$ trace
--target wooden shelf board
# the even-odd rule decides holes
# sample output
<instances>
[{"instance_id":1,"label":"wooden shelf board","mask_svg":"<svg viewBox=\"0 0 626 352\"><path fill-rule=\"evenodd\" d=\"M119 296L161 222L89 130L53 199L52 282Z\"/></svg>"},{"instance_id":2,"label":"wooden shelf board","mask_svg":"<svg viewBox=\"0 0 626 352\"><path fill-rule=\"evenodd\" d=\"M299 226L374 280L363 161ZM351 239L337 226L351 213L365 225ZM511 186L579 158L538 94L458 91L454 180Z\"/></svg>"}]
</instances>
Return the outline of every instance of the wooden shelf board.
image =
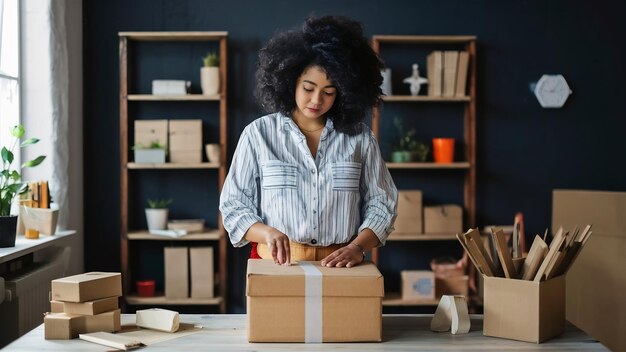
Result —
<instances>
[{"instance_id":1,"label":"wooden shelf board","mask_svg":"<svg viewBox=\"0 0 626 352\"><path fill-rule=\"evenodd\" d=\"M396 233L392 233L387 240L390 241L457 241L456 234L443 233L439 234L434 234L412 233L401 233L403 234Z\"/></svg>"},{"instance_id":2,"label":"wooden shelf board","mask_svg":"<svg viewBox=\"0 0 626 352\"><path fill-rule=\"evenodd\" d=\"M228 31L208 31L204 32L198 31L189 31L187 32L119 32L119 37L128 37L129 39L141 41L169 41L173 40L180 41L196 41L215 40L219 40L228 36Z\"/></svg>"},{"instance_id":3,"label":"wooden shelf board","mask_svg":"<svg viewBox=\"0 0 626 352\"><path fill-rule=\"evenodd\" d=\"M219 163L210 163L206 162L200 163L138 163L130 162L126 165L128 169L219 169L220 165Z\"/></svg>"},{"instance_id":4,"label":"wooden shelf board","mask_svg":"<svg viewBox=\"0 0 626 352\"><path fill-rule=\"evenodd\" d=\"M468 36L464 35L454 36L439 36L435 35L429 36L403 35L374 35L372 40L382 43L389 43L408 44L406 43L421 44L427 43L434 44L465 44L472 41L474 41L478 38L475 36Z\"/></svg>"},{"instance_id":5,"label":"wooden shelf board","mask_svg":"<svg viewBox=\"0 0 626 352\"><path fill-rule=\"evenodd\" d=\"M129 94L126 98L130 101L218 101L221 99L221 95L218 94L214 95L190 94L182 95L163 95L141 94Z\"/></svg>"},{"instance_id":6,"label":"wooden shelf board","mask_svg":"<svg viewBox=\"0 0 626 352\"><path fill-rule=\"evenodd\" d=\"M401 294L397 293L390 293L386 294L382 302L383 306L433 306L438 305L439 301L438 299L422 300L404 300L401 298Z\"/></svg>"},{"instance_id":7,"label":"wooden shelf board","mask_svg":"<svg viewBox=\"0 0 626 352\"><path fill-rule=\"evenodd\" d=\"M425 96L395 95L391 95L389 96L383 96L382 100L386 102L467 102L471 101L471 97L467 96L455 96L451 97L437 96Z\"/></svg>"},{"instance_id":8,"label":"wooden shelf board","mask_svg":"<svg viewBox=\"0 0 626 352\"><path fill-rule=\"evenodd\" d=\"M469 162L438 163L430 162L417 162L397 163L387 162L386 165L388 169L469 169L471 166Z\"/></svg>"},{"instance_id":9,"label":"wooden shelf board","mask_svg":"<svg viewBox=\"0 0 626 352\"><path fill-rule=\"evenodd\" d=\"M218 229L205 229L205 231L201 233L194 233L186 235L176 238L165 236L153 235L146 231L133 231L128 233L127 236L128 240L146 240L169 241L185 241L208 240L219 240L222 235Z\"/></svg>"},{"instance_id":10,"label":"wooden shelf board","mask_svg":"<svg viewBox=\"0 0 626 352\"><path fill-rule=\"evenodd\" d=\"M208 298L204 298L202 299L196 298L169 299L164 296L145 297L141 297L134 295L126 295L125 298L127 303L131 305L219 305L222 301L222 297Z\"/></svg>"}]
</instances>

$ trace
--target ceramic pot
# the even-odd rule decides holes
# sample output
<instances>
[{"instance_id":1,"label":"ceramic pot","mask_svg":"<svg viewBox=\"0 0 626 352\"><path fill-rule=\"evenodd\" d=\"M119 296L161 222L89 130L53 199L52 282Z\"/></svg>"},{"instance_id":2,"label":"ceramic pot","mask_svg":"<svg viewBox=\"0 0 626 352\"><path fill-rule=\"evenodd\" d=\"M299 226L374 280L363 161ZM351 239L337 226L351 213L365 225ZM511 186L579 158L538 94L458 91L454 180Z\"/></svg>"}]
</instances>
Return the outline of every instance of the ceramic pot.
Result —
<instances>
[{"instance_id":1,"label":"ceramic pot","mask_svg":"<svg viewBox=\"0 0 626 352\"><path fill-rule=\"evenodd\" d=\"M8 216L0 216L0 248L14 247L15 245L18 215L10 215Z\"/></svg>"},{"instance_id":2,"label":"ceramic pot","mask_svg":"<svg viewBox=\"0 0 626 352\"><path fill-rule=\"evenodd\" d=\"M219 71L219 67L201 67L201 86L203 95L213 95L218 94L220 86Z\"/></svg>"}]
</instances>

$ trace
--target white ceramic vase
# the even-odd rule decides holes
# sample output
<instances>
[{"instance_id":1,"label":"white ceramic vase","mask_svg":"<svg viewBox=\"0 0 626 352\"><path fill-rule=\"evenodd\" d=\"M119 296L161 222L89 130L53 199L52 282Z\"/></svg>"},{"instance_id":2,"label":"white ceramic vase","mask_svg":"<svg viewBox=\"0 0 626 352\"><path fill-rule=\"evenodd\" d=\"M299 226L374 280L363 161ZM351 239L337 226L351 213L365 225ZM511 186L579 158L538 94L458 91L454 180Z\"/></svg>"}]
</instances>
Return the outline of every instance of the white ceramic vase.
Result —
<instances>
[{"instance_id":1,"label":"white ceramic vase","mask_svg":"<svg viewBox=\"0 0 626 352\"><path fill-rule=\"evenodd\" d=\"M145 209L147 222L149 230L163 230L167 229L168 209L158 209L148 208Z\"/></svg>"},{"instance_id":2,"label":"white ceramic vase","mask_svg":"<svg viewBox=\"0 0 626 352\"><path fill-rule=\"evenodd\" d=\"M219 71L219 67L201 67L201 86L203 95L213 95L218 94L220 86Z\"/></svg>"}]
</instances>

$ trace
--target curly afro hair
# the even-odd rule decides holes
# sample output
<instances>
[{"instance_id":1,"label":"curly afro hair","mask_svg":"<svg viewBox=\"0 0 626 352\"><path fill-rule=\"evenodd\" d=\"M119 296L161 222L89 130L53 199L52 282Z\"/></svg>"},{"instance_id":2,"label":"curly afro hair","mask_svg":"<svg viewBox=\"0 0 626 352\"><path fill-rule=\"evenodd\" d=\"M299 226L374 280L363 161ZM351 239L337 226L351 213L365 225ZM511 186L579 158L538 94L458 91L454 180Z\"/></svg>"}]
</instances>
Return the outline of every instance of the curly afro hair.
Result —
<instances>
[{"instance_id":1,"label":"curly afro hair","mask_svg":"<svg viewBox=\"0 0 626 352\"><path fill-rule=\"evenodd\" d=\"M365 119L373 106L380 103L382 77L380 71L384 64L372 49L363 34L363 29L360 23L345 17L335 16L326 16L317 18L308 18L301 28L278 34L268 42L266 46L260 50L256 76L257 82L256 97L260 105L268 112L280 112L289 116L296 107L295 92L297 80L306 68L314 65L322 68L337 89L337 97L327 116L332 119L335 129L343 133L352 134L358 131L357 125Z\"/></svg>"}]
</instances>

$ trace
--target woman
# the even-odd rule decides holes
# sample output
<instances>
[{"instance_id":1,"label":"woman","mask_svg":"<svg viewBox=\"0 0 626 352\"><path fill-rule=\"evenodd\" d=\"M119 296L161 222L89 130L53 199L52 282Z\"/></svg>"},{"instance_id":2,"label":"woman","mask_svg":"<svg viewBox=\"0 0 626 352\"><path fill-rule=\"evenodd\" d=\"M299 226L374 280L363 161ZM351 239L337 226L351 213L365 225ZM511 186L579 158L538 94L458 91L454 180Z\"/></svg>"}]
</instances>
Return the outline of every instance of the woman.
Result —
<instances>
[{"instance_id":1,"label":"woman","mask_svg":"<svg viewBox=\"0 0 626 352\"><path fill-rule=\"evenodd\" d=\"M397 204L397 190L383 161L376 141L370 129L362 122L375 104L379 104L382 63L370 47L359 23L343 17L309 18L300 29L278 34L260 52L257 73L257 99L264 108L273 113L255 120L242 133L219 201L225 227L234 246L239 247L256 241L258 254L265 259L273 259L275 263L289 265L291 261L320 260L322 265L332 267L351 267L362 262L366 251L383 244L393 228Z\"/></svg>"}]
</instances>

